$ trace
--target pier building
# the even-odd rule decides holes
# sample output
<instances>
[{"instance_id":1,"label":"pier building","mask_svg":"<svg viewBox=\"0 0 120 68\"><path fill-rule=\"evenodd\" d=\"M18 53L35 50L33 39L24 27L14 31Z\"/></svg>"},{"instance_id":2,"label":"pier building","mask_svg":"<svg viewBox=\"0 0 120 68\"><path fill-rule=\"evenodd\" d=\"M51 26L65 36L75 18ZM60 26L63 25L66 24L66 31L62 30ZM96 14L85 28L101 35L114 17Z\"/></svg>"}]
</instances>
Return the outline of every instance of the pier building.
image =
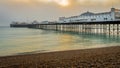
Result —
<instances>
[{"instance_id":1,"label":"pier building","mask_svg":"<svg viewBox=\"0 0 120 68\"><path fill-rule=\"evenodd\" d=\"M77 16L65 17L60 17L59 19L59 23L65 23L78 22L93 22L106 21L111 21L120 20L120 10L119 9L111 8L111 10L109 12L97 13L90 12L88 11L82 14Z\"/></svg>"}]
</instances>

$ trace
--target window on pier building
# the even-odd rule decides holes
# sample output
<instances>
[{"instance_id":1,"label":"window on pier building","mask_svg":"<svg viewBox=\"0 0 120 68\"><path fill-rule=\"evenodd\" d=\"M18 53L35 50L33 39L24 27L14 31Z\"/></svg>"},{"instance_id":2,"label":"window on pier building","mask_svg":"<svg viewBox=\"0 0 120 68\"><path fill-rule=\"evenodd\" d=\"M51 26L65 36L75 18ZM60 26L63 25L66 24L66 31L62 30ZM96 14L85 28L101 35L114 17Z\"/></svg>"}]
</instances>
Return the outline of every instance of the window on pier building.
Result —
<instances>
[{"instance_id":1,"label":"window on pier building","mask_svg":"<svg viewBox=\"0 0 120 68\"><path fill-rule=\"evenodd\" d=\"M120 12L118 13L116 13L115 16L116 19L120 19Z\"/></svg>"},{"instance_id":2,"label":"window on pier building","mask_svg":"<svg viewBox=\"0 0 120 68\"><path fill-rule=\"evenodd\" d=\"M96 19L91 19L91 21L96 21Z\"/></svg>"},{"instance_id":3,"label":"window on pier building","mask_svg":"<svg viewBox=\"0 0 120 68\"><path fill-rule=\"evenodd\" d=\"M120 9L115 9L115 19L120 19Z\"/></svg>"},{"instance_id":4,"label":"window on pier building","mask_svg":"<svg viewBox=\"0 0 120 68\"><path fill-rule=\"evenodd\" d=\"M108 20L108 18L104 18L104 20Z\"/></svg>"}]
</instances>

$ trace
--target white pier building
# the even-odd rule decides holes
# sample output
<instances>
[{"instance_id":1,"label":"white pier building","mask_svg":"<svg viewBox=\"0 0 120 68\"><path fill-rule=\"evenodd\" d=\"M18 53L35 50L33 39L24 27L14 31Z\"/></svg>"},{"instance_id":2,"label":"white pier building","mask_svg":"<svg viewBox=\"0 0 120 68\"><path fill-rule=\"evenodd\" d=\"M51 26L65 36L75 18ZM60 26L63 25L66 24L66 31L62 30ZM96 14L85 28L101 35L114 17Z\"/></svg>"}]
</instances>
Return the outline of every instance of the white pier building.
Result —
<instances>
[{"instance_id":1,"label":"white pier building","mask_svg":"<svg viewBox=\"0 0 120 68\"><path fill-rule=\"evenodd\" d=\"M59 19L59 23L64 23L77 22L98 22L102 21L100 22L107 21L116 21L120 20L120 9L111 8L111 11L102 13L98 13L86 12L82 14L77 16L65 17L60 17Z\"/></svg>"}]
</instances>

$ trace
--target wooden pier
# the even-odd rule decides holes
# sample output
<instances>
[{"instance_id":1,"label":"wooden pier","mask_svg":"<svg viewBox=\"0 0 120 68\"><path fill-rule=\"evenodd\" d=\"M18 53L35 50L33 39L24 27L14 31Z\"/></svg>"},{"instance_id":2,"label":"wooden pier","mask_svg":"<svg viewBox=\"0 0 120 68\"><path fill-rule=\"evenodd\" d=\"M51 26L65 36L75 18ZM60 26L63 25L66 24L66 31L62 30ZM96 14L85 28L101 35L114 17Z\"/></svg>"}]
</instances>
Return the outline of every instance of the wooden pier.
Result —
<instances>
[{"instance_id":1,"label":"wooden pier","mask_svg":"<svg viewBox=\"0 0 120 68\"><path fill-rule=\"evenodd\" d=\"M66 31L75 32L84 33L93 34L93 33L97 34L101 34L114 35L120 35L120 21L108 21L104 22L84 22L80 23L82 22L79 22L75 23L77 22L73 23L75 22L71 23L57 23L43 24L31 24L27 27L31 28L40 29L49 30L62 31Z\"/></svg>"}]
</instances>

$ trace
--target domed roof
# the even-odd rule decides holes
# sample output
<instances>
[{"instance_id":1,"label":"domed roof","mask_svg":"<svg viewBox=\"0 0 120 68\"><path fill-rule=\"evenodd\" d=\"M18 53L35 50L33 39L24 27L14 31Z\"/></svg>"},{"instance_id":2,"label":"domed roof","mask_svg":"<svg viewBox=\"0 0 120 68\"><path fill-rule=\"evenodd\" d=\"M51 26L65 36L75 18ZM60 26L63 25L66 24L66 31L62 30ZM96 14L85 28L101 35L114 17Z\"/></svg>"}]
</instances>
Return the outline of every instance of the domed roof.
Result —
<instances>
[{"instance_id":1,"label":"domed roof","mask_svg":"<svg viewBox=\"0 0 120 68\"><path fill-rule=\"evenodd\" d=\"M94 13L90 12L88 12L88 11L84 13L79 16L87 16L94 15Z\"/></svg>"}]
</instances>

